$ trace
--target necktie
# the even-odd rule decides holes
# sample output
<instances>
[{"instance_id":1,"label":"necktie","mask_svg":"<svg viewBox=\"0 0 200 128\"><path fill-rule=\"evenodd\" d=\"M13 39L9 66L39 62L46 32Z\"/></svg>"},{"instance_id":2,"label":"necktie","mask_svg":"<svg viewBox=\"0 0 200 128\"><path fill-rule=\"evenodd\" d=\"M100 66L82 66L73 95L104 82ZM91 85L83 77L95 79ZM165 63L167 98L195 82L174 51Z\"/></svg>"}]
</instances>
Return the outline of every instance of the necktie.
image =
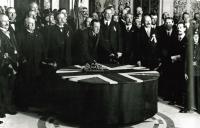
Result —
<instances>
[{"instance_id":1,"label":"necktie","mask_svg":"<svg viewBox=\"0 0 200 128\"><path fill-rule=\"evenodd\" d=\"M106 24L107 28L109 26L109 22L107 20Z\"/></svg>"},{"instance_id":2,"label":"necktie","mask_svg":"<svg viewBox=\"0 0 200 128\"><path fill-rule=\"evenodd\" d=\"M170 38L171 35L169 31L167 32L167 36L169 36Z\"/></svg>"},{"instance_id":3,"label":"necktie","mask_svg":"<svg viewBox=\"0 0 200 128\"><path fill-rule=\"evenodd\" d=\"M148 27L147 32L148 37L150 37L150 29Z\"/></svg>"}]
</instances>

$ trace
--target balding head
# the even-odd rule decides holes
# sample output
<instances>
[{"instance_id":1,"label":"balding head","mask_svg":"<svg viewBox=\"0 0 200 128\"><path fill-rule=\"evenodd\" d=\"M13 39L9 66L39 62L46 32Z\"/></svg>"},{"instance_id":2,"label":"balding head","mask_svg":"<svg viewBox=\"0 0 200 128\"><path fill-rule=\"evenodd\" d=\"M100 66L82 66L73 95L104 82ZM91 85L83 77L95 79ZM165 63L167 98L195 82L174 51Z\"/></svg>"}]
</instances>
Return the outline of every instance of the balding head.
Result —
<instances>
[{"instance_id":1,"label":"balding head","mask_svg":"<svg viewBox=\"0 0 200 128\"><path fill-rule=\"evenodd\" d=\"M8 16L4 14L0 14L0 27L6 30L8 30L9 26L9 20Z\"/></svg>"},{"instance_id":2,"label":"balding head","mask_svg":"<svg viewBox=\"0 0 200 128\"><path fill-rule=\"evenodd\" d=\"M33 32L34 32L35 28L35 19L31 18L32 17L27 17L25 20L24 25L25 23L25 27L28 31Z\"/></svg>"}]
</instances>

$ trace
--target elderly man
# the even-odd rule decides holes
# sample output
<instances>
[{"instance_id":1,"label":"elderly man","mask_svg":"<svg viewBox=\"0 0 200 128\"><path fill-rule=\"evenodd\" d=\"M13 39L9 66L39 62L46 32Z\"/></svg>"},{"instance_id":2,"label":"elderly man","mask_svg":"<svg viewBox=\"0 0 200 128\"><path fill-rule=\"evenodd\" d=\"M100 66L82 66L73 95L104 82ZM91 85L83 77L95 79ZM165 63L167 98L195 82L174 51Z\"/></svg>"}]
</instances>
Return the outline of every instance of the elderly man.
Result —
<instances>
[{"instance_id":1,"label":"elderly man","mask_svg":"<svg viewBox=\"0 0 200 128\"><path fill-rule=\"evenodd\" d=\"M125 23L122 27L122 31L123 45L122 44L123 52L123 63L127 64L130 63L135 63L136 61L136 51L137 47L136 49L137 44L136 46L135 36L135 32L133 24L133 15L131 13L127 13L129 14L126 14L125 19ZM133 56L134 54L134 58Z\"/></svg>"},{"instance_id":2,"label":"elderly man","mask_svg":"<svg viewBox=\"0 0 200 128\"><path fill-rule=\"evenodd\" d=\"M17 75L18 65L18 49L14 33L11 31L9 31L9 19L6 15L2 14L0 14L0 117L5 117L5 113L14 114L16 113L13 103L13 93L15 81L16 73Z\"/></svg>"},{"instance_id":3,"label":"elderly man","mask_svg":"<svg viewBox=\"0 0 200 128\"><path fill-rule=\"evenodd\" d=\"M35 97L36 92L35 89L38 88L39 83L41 75L41 71L40 66L44 53L43 46L44 44L42 35L36 29L35 19L31 18L32 17L27 17L25 20L25 29L21 31L21 32L17 34L17 41L19 42L20 54L20 68L19 72L21 77L23 78L22 92L20 96L19 101L20 105L28 105L29 102L34 95Z\"/></svg>"},{"instance_id":4,"label":"elderly man","mask_svg":"<svg viewBox=\"0 0 200 128\"><path fill-rule=\"evenodd\" d=\"M60 68L62 67L71 65L72 61L71 54L71 45L72 31L71 27L67 24L66 25L66 21L67 23L65 15L62 13L58 13L56 17L56 25L52 26L51 30L49 34L49 42L48 55L48 59L53 63L54 67Z\"/></svg>"}]
</instances>

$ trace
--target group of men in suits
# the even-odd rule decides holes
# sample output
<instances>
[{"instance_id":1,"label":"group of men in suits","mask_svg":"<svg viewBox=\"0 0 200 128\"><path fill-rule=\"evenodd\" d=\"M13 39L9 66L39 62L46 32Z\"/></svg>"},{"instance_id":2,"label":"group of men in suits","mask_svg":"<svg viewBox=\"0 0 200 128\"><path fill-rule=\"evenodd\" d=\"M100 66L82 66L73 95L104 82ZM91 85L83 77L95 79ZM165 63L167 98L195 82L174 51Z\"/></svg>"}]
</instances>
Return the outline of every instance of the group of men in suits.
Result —
<instances>
[{"instance_id":1,"label":"group of men in suits","mask_svg":"<svg viewBox=\"0 0 200 128\"><path fill-rule=\"evenodd\" d=\"M184 101L180 101L180 98L185 95L185 71L185 51L187 44L187 32L191 27L188 17L188 13L183 13L183 22L175 24L173 18L165 16L163 25L157 27L157 14L153 13L150 15L144 15L141 7L137 7L137 14L135 18L130 12L129 8L122 9L119 16L119 20L113 21L113 7L106 7L101 16L94 13L94 18L85 18L86 26L80 28L82 30L75 30L73 22L68 15L66 9L62 8L54 14L49 10L44 10L44 14L39 14L38 5L34 2L30 4L30 6L26 17L22 22L16 21L16 13L15 9L11 7L7 9L6 14L0 14L0 117L4 117L7 112L12 114L16 112L13 106L13 90L24 89L23 93L19 94L20 98L19 98L23 105L29 101L30 97L23 97L26 95L36 95L37 91L33 89L39 88L42 77L42 65L47 65L55 69L57 69L75 64L81 64L97 62L105 64L134 64L140 66L144 66L152 70L157 70L161 73L160 81L161 85L159 85L161 94L169 100L173 102L186 102ZM73 53L79 54L79 58L74 58ZM16 88L15 88L14 84L18 84ZM78 24L79 26L84 24ZM77 46L73 44L78 44ZM75 62L74 60L79 60Z\"/></svg>"}]
</instances>

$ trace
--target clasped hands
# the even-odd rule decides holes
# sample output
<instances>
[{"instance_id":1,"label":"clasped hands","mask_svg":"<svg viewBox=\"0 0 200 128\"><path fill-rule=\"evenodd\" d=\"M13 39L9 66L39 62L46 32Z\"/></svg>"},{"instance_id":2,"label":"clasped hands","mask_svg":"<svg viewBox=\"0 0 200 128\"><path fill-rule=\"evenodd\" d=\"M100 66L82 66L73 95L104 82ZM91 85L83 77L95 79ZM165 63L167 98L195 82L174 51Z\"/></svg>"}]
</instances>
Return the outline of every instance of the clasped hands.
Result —
<instances>
[{"instance_id":1,"label":"clasped hands","mask_svg":"<svg viewBox=\"0 0 200 128\"><path fill-rule=\"evenodd\" d=\"M171 56L172 63L176 62L177 61L181 58L181 55L173 55L175 56Z\"/></svg>"}]
</instances>

